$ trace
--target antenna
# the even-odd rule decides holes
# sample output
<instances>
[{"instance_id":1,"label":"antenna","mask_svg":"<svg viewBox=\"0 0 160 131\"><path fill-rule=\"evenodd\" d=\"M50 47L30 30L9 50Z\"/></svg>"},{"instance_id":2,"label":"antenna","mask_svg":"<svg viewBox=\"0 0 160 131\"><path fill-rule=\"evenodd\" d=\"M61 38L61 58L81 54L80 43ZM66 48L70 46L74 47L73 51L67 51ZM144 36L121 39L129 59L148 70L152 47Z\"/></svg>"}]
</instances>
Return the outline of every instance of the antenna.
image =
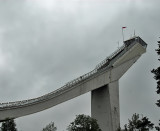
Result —
<instances>
[{"instance_id":1,"label":"antenna","mask_svg":"<svg viewBox=\"0 0 160 131\"><path fill-rule=\"evenodd\" d=\"M135 28L134 31L134 36L136 36L135 33Z\"/></svg>"},{"instance_id":2,"label":"antenna","mask_svg":"<svg viewBox=\"0 0 160 131\"><path fill-rule=\"evenodd\" d=\"M118 50L119 48L119 41L117 42L118 44Z\"/></svg>"}]
</instances>

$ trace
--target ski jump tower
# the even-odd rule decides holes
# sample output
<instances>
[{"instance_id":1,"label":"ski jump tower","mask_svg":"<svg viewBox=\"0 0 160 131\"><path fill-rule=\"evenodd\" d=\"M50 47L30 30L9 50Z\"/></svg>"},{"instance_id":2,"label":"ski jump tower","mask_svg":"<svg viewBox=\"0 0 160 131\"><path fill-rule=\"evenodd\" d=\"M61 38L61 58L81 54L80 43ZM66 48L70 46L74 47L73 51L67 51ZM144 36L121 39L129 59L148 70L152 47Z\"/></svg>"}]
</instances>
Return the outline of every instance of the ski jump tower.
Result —
<instances>
[{"instance_id":1,"label":"ski jump tower","mask_svg":"<svg viewBox=\"0 0 160 131\"><path fill-rule=\"evenodd\" d=\"M0 103L0 121L4 121L7 118L11 119L20 117L38 112L39 112L52 107L66 101L81 95L90 91L91 91L91 116L97 120L100 127L103 131L116 131L119 127L120 123L119 100L119 80L123 75L139 58L142 54L146 52L147 44L139 37L136 36L128 40L124 41L124 45L114 52L108 57L96 66L92 71L81 76L69 82L62 87L52 92L42 96L35 98L27 100L19 101L14 102Z\"/></svg>"}]
</instances>

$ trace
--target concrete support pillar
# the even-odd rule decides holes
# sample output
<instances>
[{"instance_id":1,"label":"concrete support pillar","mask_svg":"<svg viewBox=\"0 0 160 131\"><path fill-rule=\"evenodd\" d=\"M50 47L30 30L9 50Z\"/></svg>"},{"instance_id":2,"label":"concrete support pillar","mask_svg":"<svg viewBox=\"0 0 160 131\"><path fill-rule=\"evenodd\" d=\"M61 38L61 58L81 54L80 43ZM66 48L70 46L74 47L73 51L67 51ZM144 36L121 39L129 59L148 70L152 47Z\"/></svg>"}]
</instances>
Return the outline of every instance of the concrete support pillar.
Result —
<instances>
[{"instance_id":1,"label":"concrete support pillar","mask_svg":"<svg viewBox=\"0 0 160 131\"><path fill-rule=\"evenodd\" d=\"M91 116L96 119L99 125L102 130L103 131L115 131L119 128L120 124L120 118L119 101L119 88L118 81L116 81L100 88L96 89L91 92Z\"/></svg>"}]
</instances>

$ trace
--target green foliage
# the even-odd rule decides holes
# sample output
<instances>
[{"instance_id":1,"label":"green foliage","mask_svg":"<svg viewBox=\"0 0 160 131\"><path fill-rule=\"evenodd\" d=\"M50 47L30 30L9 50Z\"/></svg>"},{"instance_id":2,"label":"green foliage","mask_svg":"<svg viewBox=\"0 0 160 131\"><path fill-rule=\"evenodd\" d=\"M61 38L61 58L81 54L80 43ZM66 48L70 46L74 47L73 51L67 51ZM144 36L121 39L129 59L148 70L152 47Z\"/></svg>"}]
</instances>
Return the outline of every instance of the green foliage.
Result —
<instances>
[{"instance_id":1,"label":"green foliage","mask_svg":"<svg viewBox=\"0 0 160 131\"><path fill-rule=\"evenodd\" d=\"M153 69L151 72L154 74L154 78L157 82L157 92L156 90L157 94L160 94L160 67L157 67L157 69ZM159 46L158 49L156 49L157 54L160 56L160 41L158 41L159 44L157 45ZM158 102L156 103L159 108L160 106L160 99L156 101ZM160 57L158 60L160 61Z\"/></svg>"},{"instance_id":2,"label":"green foliage","mask_svg":"<svg viewBox=\"0 0 160 131\"><path fill-rule=\"evenodd\" d=\"M2 122L1 131L17 131L16 125L13 119L6 119L6 121L4 122Z\"/></svg>"},{"instance_id":3,"label":"green foliage","mask_svg":"<svg viewBox=\"0 0 160 131\"><path fill-rule=\"evenodd\" d=\"M100 130L98 123L97 125L97 120L92 118L89 116L83 114L81 115L76 116L76 118L73 122L69 123L71 124L69 125L67 130L70 131L101 131L101 128Z\"/></svg>"},{"instance_id":4,"label":"green foliage","mask_svg":"<svg viewBox=\"0 0 160 131\"><path fill-rule=\"evenodd\" d=\"M54 124L54 122L52 122L49 124L44 128L43 129L42 131L56 131L57 129Z\"/></svg>"},{"instance_id":5,"label":"green foliage","mask_svg":"<svg viewBox=\"0 0 160 131\"><path fill-rule=\"evenodd\" d=\"M137 113L133 114L132 118L130 119L132 120L128 120L128 124L126 124L124 125L124 129L120 131L148 131L153 129L154 128L154 124L149 121L150 120L146 117L143 117L143 115L141 119L139 116L139 114L135 114Z\"/></svg>"},{"instance_id":6,"label":"green foliage","mask_svg":"<svg viewBox=\"0 0 160 131\"><path fill-rule=\"evenodd\" d=\"M155 129L158 131L160 131L160 119L159 121L159 125L154 127L156 128Z\"/></svg>"}]
</instances>

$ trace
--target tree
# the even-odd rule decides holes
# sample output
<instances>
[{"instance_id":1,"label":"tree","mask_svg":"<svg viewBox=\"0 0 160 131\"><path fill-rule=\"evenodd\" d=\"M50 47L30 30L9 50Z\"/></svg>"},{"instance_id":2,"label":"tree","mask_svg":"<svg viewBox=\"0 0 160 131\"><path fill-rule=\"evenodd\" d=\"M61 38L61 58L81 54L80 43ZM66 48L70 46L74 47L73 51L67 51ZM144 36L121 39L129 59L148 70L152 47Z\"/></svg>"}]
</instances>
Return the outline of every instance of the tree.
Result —
<instances>
[{"instance_id":1,"label":"tree","mask_svg":"<svg viewBox=\"0 0 160 131\"><path fill-rule=\"evenodd\" d=\"M97 120L93 118L92 118L89 116L83 114L81 115L76 116L76 119L72 122L70 124L67 129L69 131L101 131L101 128L100 130L98 123L97 125Z\"/></svg>"},{"instance_id":2,"label":"tree","mask_svg":"<svg viewBox=\"0 0 160 131\"><path fill-rule=\"evenodd\" d=\"M49 124L44 128L43 129L42 131L56 131L57 129L54 124L54 122L52 122Z\"/></svg>"},{"instance_id":3,"label":"tree","mask_svg":"<svg viewBox=\"0 0 160 131\"><path fill-rule=\"evenodd\" d=\"M128 124L126 124L124 125L124 129L123 130L119 129L119 131L148 131L154 128L154 124L150 121L149 120L147 117L143 117L143 115L141 119L140 120L139 114L135 114L137 113L133 114L132 118L130 119L132 120L128 120Z\"/></svg>"},{"instance_id":4,"label":"tree","mask_svg":"<svg viewBox=\"0 0 160 131\"><path fill-rule=\"evenodd\" d=\"M156 90L157 94L160 94L160 67L157 67L157 69L153 69L151 72L154 74L154 78L157 82L157 92ZM158 41L158 47L159 45L158 49L156 49L157 54L160 56L160 41ZM160 106L160 99L156 101L158 102L156 103L159 108ZM160 57L158 60L160 61Z\"/></svg>"},{"instance_id":5,"label":"tree","mask_svg":"<svg viewBox=\"0 0 160 131\"><path fill-rule=\"evenodd\" d=\"M6 119L5 122L2 122L1 129L1 131L17 131L16 124L14 121L14 119Z\"/></svg>"},{"instance_id":6,"label":"tree","mask_svg":"<svg viewBox=\"0 0 160 131\"><path fill-rule=\"evenodd\" d=\"M158 131L160 131L160 119L159 122L158 126L155 126L155 129Z\"/></svg>"}]
</instances>

